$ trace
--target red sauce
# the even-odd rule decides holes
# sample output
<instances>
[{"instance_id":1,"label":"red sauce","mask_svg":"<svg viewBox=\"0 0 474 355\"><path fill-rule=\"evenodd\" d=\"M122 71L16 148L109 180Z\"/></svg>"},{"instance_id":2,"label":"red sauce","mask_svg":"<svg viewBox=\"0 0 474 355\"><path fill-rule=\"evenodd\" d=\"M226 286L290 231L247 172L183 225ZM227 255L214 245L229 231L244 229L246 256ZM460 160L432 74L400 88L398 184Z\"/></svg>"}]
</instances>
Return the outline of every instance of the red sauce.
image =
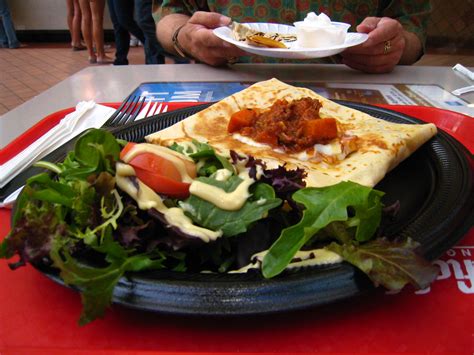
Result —
<instances>
[{"instance_id":1,"label":"red sauce","mask_svg":"<svg viewBox=\"0 0 474 355\"><path fill-rule=\"evenodd\" d=\"M283 148L289 151L296 152L305 150L317 143L324 144L338 136L337 123L335 119L331 118L320 118L319 111L322 105L318 100L310 98L303 98L290 102L283 100L277 100L268 110L262 111L255 109L244 109L233 114L229 122L228 129L228 133L237 133L249 137L258 142L268 144L275 148Z\"/></svg>"}]
</instances>

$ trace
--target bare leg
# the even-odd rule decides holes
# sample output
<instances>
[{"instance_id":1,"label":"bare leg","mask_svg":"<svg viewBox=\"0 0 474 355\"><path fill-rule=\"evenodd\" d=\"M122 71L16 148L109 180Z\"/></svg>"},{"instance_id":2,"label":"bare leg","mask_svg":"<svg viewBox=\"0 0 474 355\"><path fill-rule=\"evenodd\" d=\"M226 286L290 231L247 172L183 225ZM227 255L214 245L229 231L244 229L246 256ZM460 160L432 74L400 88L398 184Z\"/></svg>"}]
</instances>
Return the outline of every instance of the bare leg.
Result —
<instances>
[{"instance_id":1,"label":"bare leg","mask_svg":"<svg viewBox=\"0 0 474 355\"><path fill-rule=\"evenodd\" d=\"M71 37L71 46L74 46L73 30L73 26L74 10L73 0L66 0L67 10L67 23L68 27Z\"/></svg>"},{"instance_id":2,"label":"bare leg","mask_svg":"<svg viewBox=\"0 0 474 355\"><path fill-rule=\"evenodd\" d=\"M74 6L74 15L72 21L72 42L73 46L79 49L83 47L81 43L81 27L82 15L78 0L73 0Z\"/></svg>"},{"instance_id":3,"label":"bare leg","mask_svg":"<svg viewBox=\"0 0 474 355\"><path fill-rule=\"evenodd\" d=\"M82 17L81 27L84 40L86 44L89 55L89 63L95 63L97 60L96 56L94 52L94 48L92 36L92 17L90 5L90 0L79 0L79 4L81 9Z\"/></svg>"},{"instance_id":4,"label":"bare leg","mask_svg":"<svg viewBox=\"0 0 474 355\"><path fill-rule=\"evenodd\" d=\"M94 0L90 2L92 14L93 35L93 39L96 47L97 57L97 61L101 63L112 62L112 58L106 56L104 48L104 38L103 21L105 5L105 0Z\"/></svg>"}]
</instances>

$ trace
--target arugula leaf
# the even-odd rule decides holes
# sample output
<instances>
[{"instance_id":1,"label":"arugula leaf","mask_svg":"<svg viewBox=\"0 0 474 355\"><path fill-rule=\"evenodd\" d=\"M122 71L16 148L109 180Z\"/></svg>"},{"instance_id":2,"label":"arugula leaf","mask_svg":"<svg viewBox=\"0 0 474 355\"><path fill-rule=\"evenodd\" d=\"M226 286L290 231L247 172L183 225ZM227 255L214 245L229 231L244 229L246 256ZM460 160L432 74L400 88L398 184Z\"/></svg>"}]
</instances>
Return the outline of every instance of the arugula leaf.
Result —
<instances>
[{"instance_id":1,"label":"arugula leaf","mask_svg":"<svg viewBox=\"0 0 474 355\"><path fill-rule=\"evenodd\" d=\"M73 199L71 215L76 225L81 228L93 224L92 218L93 216L93 206L95 202L96 198L96 190L86 182L78 180L71 183L73 188L76 193L75 198Z\"/></svg>"},{"instance_id":2,"label":"arugula leaf","mask_svg":"<svg viewBox=\"0 0 474 355\"><path fill-rule=\"evenodd\" d=\"M63 169L60 175L66 179L87 179L91 174L98 173L105 171L113 174L115 170L115 161L119 160L120 149L120 145L113 135L108 131L97 129L90 129L76 141L74 152L69 154L64 162L60 165Z\"/></svg>"},{"instance_id":3,"label":"arugula leaf","mask_svg":"<svg viewBox=\"0 0 474 355\"><path fill-rule=\"evenodd\" d=\"M54 181L48 174L45 173L34 176L27 180L27 184L35 187L31 191L30 198L46 201L63 205L71 208L73 198L75 194L73 189L69 185L63 184L59 182Z\"/></svg>"},{"instance_id":4,"label":"arugula leaf","mask_svg":"<svg viewBox=\"0 0 474 355\"><path fill-rule=\"evenodd\" d=\"M264 277L271 278L282 272L297 252L319 231L334 221L345 221L349 227L356 227L355 239L359 241L369 240L374 234L380 222L381 216L381 204L380 199L383 193L353 182L342 182L336 185L320 188L305 188L294 193L292 197L296 202L303 204L306 208L303 213L303 217L299 223L283 230L280 236L263 259L262 270ZM354 215L350 217L348 211L349 207Z\"/></svg>"},{"instance_id":5,"label":"arugula leaf","mask_svg":"<svg viewBox=\"0 0 474 355\"><path fill-rule=\"evenodd\" d=\"M423 289L429 286L430 283L434 281L438 273L438 268L433 265L415 253L415 249L419 244L410 239L400 242L392 242L383 238L378 238L362 245L357 245L349 244L341 245L334 242L325 248L340 255L343 259L352 264L364 272L373 282L377 286L382 285L389 290L400 291L408 282L418 289Z\"/></svg>"},{"instance_id":6,"label":"arugula leaf","mask_svg":"<svg viewBox=\"0 0 474 355\"><path fill-rule=\"evenodd\" d=\"M185 147L175 143L169 147L169 148L188 156L197 162L200 161L204 161L204 164L200 168L198 172L198 176L210 176L218 170L223 168L228 170L234 173L234 167L227 158L217 154L214 148L205 143L203 143L193 140L192 143L193 148L187 146Z\"/></svg>"},{"instance_id":7,"label":"arugula leaf","mask_svg":"<svg viewBox=\"0 0 474 355\"><path fill-rule=\"evenodd\" d=\"M240 210L234 211L224 210L217 207L213 204L196 196L192 195L180 205L185 206L186 213L196 224L215 231L222 230L224 236L230 237L247 231L250 224L265 217L269 210L278 206L281 204L281 200L275 197L274 191L272 187L266 184L260 183L255 183L250 190L252 194ZM218 181L212 178L201 177L196 180L221 188L226 192L233 192L243 180L237 176L231 176L227 181Z\"/></svg>"},{"instance_id":8,"label":"arugula leaf","mask_svg":"<svg viewBox=\"0 0 474 355\"><path fill-rule=\"evenodd\" d=\"M97 129L91 129L85 134L81 136L75 144L75 148L74 151L76 160L86 166L96 166L100 160L100 158L106 159L109 157L114 161L119 160L120 149L120 145L112 134L108 131Z\"/></svg>"}]
</instances>

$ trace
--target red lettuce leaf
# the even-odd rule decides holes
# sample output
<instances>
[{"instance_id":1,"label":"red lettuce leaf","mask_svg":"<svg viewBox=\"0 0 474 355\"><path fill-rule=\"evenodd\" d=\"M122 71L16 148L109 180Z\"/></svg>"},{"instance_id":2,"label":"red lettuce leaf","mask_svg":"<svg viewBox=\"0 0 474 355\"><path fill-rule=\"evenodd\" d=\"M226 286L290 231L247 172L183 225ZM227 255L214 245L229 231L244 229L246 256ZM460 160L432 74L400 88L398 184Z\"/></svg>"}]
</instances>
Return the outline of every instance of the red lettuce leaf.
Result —
<instances>
[{"instance_id":1,"label":"red lettuce leaf","mask_svg":"<svg viewBox=\"0 0 474 355\"><path fill-rule=\"evenodd\" d=\"M429 286L435 279L438 273L438 268L417 254L414 250L418 247L418 243L410 239L403 241L390 241L385 238L379 238L366 243L362 245L346 244L341 245L334 242L325 248L338 254L346 261L352 264L361 270L371 279L375 286L382 285L389 290L398 291L408 284L412 285L417 289L423 289Z\"/></svg>"}]
</instances>

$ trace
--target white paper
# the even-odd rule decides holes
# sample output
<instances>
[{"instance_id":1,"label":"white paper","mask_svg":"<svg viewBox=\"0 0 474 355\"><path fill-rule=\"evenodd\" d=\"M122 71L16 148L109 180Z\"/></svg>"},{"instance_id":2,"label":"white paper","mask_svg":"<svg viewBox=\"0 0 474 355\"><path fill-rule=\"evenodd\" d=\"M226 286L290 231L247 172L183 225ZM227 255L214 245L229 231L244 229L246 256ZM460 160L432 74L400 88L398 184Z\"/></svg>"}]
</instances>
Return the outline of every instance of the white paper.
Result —
<instances>
[{"instance_id":1,"label":"white paper","mask_svg":"<svg viewBox=\"0 0 474 355\"><path fill-rule=\"evenodd\" d=\"M17 175L31 165L86 130L92 128L101 128L115 110L116 109L97 104L92 101L84 101L78 103L75 111L65 116L56 126L41 137L14 157L0 166L0 188L4 186Z\"/></svg>"}]
</instances>

